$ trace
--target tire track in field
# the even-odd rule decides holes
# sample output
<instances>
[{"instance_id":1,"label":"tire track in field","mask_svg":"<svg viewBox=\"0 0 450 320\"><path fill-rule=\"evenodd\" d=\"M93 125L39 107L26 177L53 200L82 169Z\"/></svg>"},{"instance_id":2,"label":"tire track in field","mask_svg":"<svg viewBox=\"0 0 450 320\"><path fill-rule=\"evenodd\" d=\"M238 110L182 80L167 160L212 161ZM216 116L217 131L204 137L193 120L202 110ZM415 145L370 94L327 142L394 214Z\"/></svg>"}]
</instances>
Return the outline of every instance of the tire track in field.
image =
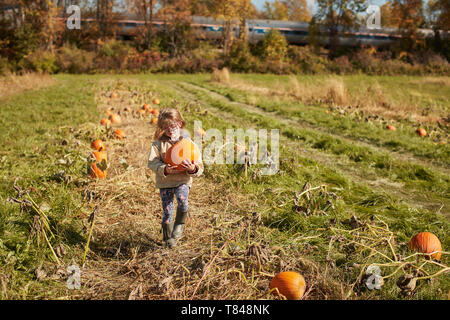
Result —
<instances>
[{"instance_id":1,"label":"tire track in field","mask_svg":"<svg viewBox=\"0 0 450 320\"><path fill-rule=\"evenodd\" d=\"M425 195L417 190L405 189L403 184L392 181L387 178L378 178L372 181L367 177L374 176L378 176L372 168L358 168L358 165L346 158L303 146L301 152L301 156L305 158L310 158L316 161L325 167L330 167L335 169L339 175L343 176L356 183L365 185L376 191L397 197L409 206L436 212L442 212L446 217L450 216L443 210L446 205L435 199L430 199ZM177 83L170 82L170 86L182 96L201 102L201 105L209 109L213 109L215 114L220 114L221 117L233 123L237 119L229 113L220 110L204 101L194 93L191 92ZM246 111L263 116L272 116L271 114L252 106L236 102L235 104L243 107ZM280 135L280 141L294 149L298 149L298 143L294 142L288 138ZM181 85L202 89L203 88L181 81ZM227 98L217 93L220 100L226 99L226 103L231 103ZM286 119L284 123L294 122L298 126L294 120ZM209 94L209 90L205 89L204 92ZM212 92L213 98L215 97L214 92Z\"/></svg>"},{"instance_id":2,"label":"tire track in field","mask_svg":"<svg viewBox=\"0 0 450 320\"><path fill-rule=\"evenodd\" d=\"M319 133L328 135L354 145L371 149L379 153L387 153L395 160L406 162L415 162L436 172L441 172L447 175L450 175L450 168L438 162L430 161L425 160L413 155L411 152L405 151L403 152L393 151L387 148L379 146L351 137L331 132L321 127L315 126L300 118L296 117L288 117L280 115L274 112L265 111L259 107L236 101L234 101L227 97L219 93L199 85L189 82L183 82L183 84L194 87L196 90L201 90L215 98L236 106L243 107L246 111L260 115L272 117L285 124L295 127L302 127Z\"/></svg>"}]
</instances>

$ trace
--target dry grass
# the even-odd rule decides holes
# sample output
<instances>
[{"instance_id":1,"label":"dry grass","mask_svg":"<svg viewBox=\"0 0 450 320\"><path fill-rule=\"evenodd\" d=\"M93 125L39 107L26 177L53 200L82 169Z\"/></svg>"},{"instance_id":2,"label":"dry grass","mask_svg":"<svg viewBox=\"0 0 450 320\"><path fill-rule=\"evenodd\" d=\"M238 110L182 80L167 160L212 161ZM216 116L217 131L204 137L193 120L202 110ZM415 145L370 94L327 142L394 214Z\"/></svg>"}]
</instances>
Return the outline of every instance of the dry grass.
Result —
<instances>
[{"instance_id":1,"label":"dry grass","mask_svg":"<svg viewBox=\"0 0 450 320\"><path fill-rule=\"evenodd\" d=\"M53 85L58 81L56 79L47 74L31 73L26 73L22 75L17 75L12 73L0 78L0 98L5 98L11 95L17 94L26 90L36 90Z\"/></svg>"},{"instance_id":2,"label":"dry grass","mask_svg":"<svg viewBox=\"0 0 450 320\"><path fill-rule=\"evenodd\" d=\"M212 82L216 82L224 84L229 84L230 82L230 73L228 69L229 68L224 68L220 70L218 69L214 69L211 75L211 80Z\"/></svg>"},{"instance_id":3,"label":"dry grass","mask_svg":"<svg viewBox=\"0 0 450 320\"><path fill-rule=\"evenodd\" d=\"M307 260L296 245L286 248L269 245L270 230L263 226L260 214L252 211L257 205L257 201L203 177L196 179L190 194L190 216L187 221L185 234L175 249L169 250L162 245L160 196L152 181L153 175L146 167L154 127L146 120L121 112L123 123L120 127L128 134L126 142L108 140L107 149L110 166L107 179L92 182L88 188L96 194L95 204L99 207L94 229L94 233L87 261L82 271L82 281L85 285L78 298L87 299L270 299L269 284L272 277L280 271L299 270L308 281L308 288L304 299L341 299L338 283L332 277L325 279L315 262ZM107 94L97 95L99 109L104 110L109 106L121 110L131 102L119 92L119 99L115 102L107 99ZM137 105L131 105L132 109L138 109Z\"/></svg>"},{"instance_id":4,"label":"dry grass","mask_svg":"<svg viewBox=\"0 0 450 320\"><path fill-rule=\"evenodd\" d=\"M216 81L228 87L241 90L258 96L261 95L267 96L272 98L289 99L301 102L308 105L321 104L331 105L338 108L345 108L345 113L357 111L365 113L369 115L376 115L388 119L402 120L406 119L419 123L435 123L443 117L438 110L430 110L424 112L423 107L407 101L394 101L390 95L378 82L366 83L361 83L359 90L350 92L342 78L333 76L325 79L318 83L300 82L296 76L290 76L288 86L284 83L276 83L270 87L259 86L236 78L228 82L222 81ZM448 78L439 78L427 77L422 80L417 80L419 84L431 84L449 85ZM256 97L249 96L249 103L257 101Z\"/></svg>"}]
</instances>

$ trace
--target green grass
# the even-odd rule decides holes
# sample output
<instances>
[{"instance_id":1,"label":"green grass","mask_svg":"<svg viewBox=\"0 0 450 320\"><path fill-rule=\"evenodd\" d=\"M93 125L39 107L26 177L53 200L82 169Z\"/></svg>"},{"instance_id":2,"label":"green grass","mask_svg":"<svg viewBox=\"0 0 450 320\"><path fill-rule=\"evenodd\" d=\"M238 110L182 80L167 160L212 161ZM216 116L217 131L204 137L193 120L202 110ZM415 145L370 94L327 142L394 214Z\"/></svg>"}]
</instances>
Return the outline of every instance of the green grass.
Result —
<instances>
[{"instance_id":1,"label":"green grass","mask_svg":"<svg viewBox=\"0 0 450 320\"><path fill-rule=\"evenodd\" d=\"M417 193L446 205L442 212L448 211L449 197L449 177L425 166L395 159L388 154L368 147L354 145L329 134L300 127L289 127L279 120L250 113L232 104L212 98L203 92L183 85L178 81L189 81L206 86L207 75L186 76L176 75L128 76L111 77L131 90L159 92L161 105L177 107L186 119L192 133L193 120L201 120L204 128L216 128L223 132L228 128L279 128L281 133L280 172L276 175L250 177L256 168L251 168L248 177L239 171L237 165L213 165L205 167L205 177L234 191L245 194L254 201L254 209L263 214L263 222L268 231L265 237L270 244L280 246L289 252L290 248L302 250L304 257L316 263L324 270L331 237L336 234L331 227L349 230L344 221L355 215L362 221L369 221L374 217L382 219L394 233L399 252L404 256L408 251L405 244L416 232L431 231L441 239L444 250L450 246L449 223L444 214L415 206L413 199ZM84 147L61 144L62 140L73 136L67 127L79 127L98 118L92 86L107 76L58 76L59 83L53 87L10 97L0 105L1 142L0 169L0 276L5 275L8 280L8 290L0 293L2 299L29 299L58 297L67 294L64 281L35 281L34 270L40 266L52 267L52 255L45 243L29 237L34 213L30 211L20 213L19 206L5 201L9 197L16 197L13 187L14 179L19 176L18 184L24 189L29 189L32 197L39 204L46 202L51 208L48 214L56 237L52 242L53 247L63 242L68 253L62 259L67 265L73 260L80 264L87 233L78 217L80 212L89 212L90 208L83 203L81 189L74 183L65 184L57 181L53 176L62 169L82 184L85 171ZM363 262L382 262L375 257L369 258L367 251L349 253L347 246L336 243L330 255L336 266L329 267L329 280L343 283L346 288L357 279L359 269L352 266ZM411 201L381 188L374 188L363 179L359 182L342 168L345 164L360 173L404 183L403 191L411 197ZM444 275L429 283L425 283L412 299L443 299L450 289L450 279ZM324 189L314 193L311 202L302 201L302 205L311 212L324 209L325 214L302 214L292 209L293 198L307 180L314 186L327 185ZM394 279L389 279L380 291L371 292L360 288L354 289L360 299L401 299ZM241 75L253 81L277 81L278 76ZM331 159L336 163L324 163L308 155L308 149ZM65 156L71 158L75 163L67 168L57 161ZM290 110L281 111L283 104L269 106L284 116L292 115ZM313 125L324 126L329 123L319 118ZM315 107L308 107L308 117L314 118ZM350 119L344 119L349 125L357 127ZM192 112L183 111L189 103ZM331 124L339 125L339 120L334 119ZM86 138L80 135L79 140L86 143ZM136 78L139 83L126 83ZM444 256L443 262L448 264L448 256ZM387 268L382 271L387 273L393 269ZM327 209L328 201L333 205ZM365 135L364 127L360 132Z\"/></svg>"},{"instance_id":2,"label":"green grass","mask_svg":"<svg viewBox=\"0 0 450 320\"><path fill-rule=\"evenodd\" d=\"M62 145L62 140L67 138L67 131L63 126L77 126L90 121L95 118L97 111L93 101L93 95L87 79L71 80L60 79L57 85L38 91L29 91L10 97L0 104L0 144L2 144L0 170L0 270L5 276L10 290L0 293L1 299L29 299L58 296L54 293L66 288L63 282L59 288L53 281L53 287L48 287L48 283L35 281L34 270L53 262L52 254L41 237L39 242L37 237L29 238L35 212L31 209L20 213L19 204L7 202L8 197L18 197L13 187L14 181L18 178L17 185L24 190L29 190L29 194L38 205L45 203L51 208L48 213L52 230L57 238L51 240L53 248L64 242L67 253L63 260L67 262L77 256L77 249L85 243L82 221L75 219L82 206L82 195L73 184L60 183L54 176L63 169L66 175L81 177L85 170L85 164L82 158L86 156L82 149L69 145ZM75 162L69 167L59 164L58 160L68 156Z\"/></svg>"},{"instance_id":3,"label":"green grass","mask_svg":"<svg viewBox=\"0 0 450 320\"><path fill-rule=\"evenodd\" d=\"M447 166L450 164L450 147L447 145L436 144L435 139L425 139L418 137L415 133L415 128L409 123L397 123L391 120L365 120L366 116L362 113L357 112L350 115L341 115L336 110L326 114L323 104L311 106L306 105L288 98L282 99L278 98L274 99L237 89L233 88L229 88L209 82L206 79L199 84L208 89L223 95L233 101L249 104L288 119L296 119L298 122L298 126L310 126L315 129L362 142L368 142L391 151L409 152L416 156L426 159L434 160L436 163ZM387 123L394 123L398 130L394 133L385 129ZM425 124L424 128L429 132L437 127ZM441 109L447 109L447 105L439 105Z\"/></svg>"}]
</instances>

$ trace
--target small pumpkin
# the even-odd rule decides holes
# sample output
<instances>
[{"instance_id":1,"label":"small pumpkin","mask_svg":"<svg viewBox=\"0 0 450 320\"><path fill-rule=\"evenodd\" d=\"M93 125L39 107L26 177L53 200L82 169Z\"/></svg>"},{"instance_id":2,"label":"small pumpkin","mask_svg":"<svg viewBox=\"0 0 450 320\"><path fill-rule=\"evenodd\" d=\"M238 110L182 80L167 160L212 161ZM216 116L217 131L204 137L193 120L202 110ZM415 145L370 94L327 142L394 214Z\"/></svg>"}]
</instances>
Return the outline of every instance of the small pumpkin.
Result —
<instances>
[{"instance_id":1,"label":"small pumpkin","mask_svg":"<svg viewBox=\"0 0 450 320\"><path fill-rule=\"evenodd\" d=\"M152 110L151 106L148 104L144 104L141 109L150 113Z\"/></svg>"},{"instance_id":2,"label":"small pumpkin","mask_svg":"<svg viewBox=\"0 0 450 320\"><path fill-rule=\"evenodd\" d=\"M93 154L93 158L95 159L90 165L88 169L89 174L94 178L98 178L102 179L106 177L107 173L107 157L106 152L102 151L95 151Z\"/></svg>"},{"instance_id":3,"label":"small pumpkin","mask_svg":"<svg viewBox=\"0 0 450 320\"><path fill-rule=\"evenodd\" d=\"M106 149L106 148L102 140L98 139L96 140L95 140L91 143L91 147L98 151L102 151Z\"/></svg>"},{"instance_id":4,"label":"small pumpkin","mask_svg":"<svg viewBox=\"0 0 450 320\"><path fill-rule=\"evenodd\" d=\"M97 162L101 162L103 160L108 161L106 152L104 151L97 151L93 152L93 155L95 159Z\"/></svg>"},{"instance_id":5,"label":"small pumpkin","mask_svg":"<svg viewBox=\"0 0 450 320\"><path fill-rule=\"evenodd\" d=\"M152 109L151 112L153 115L158 116L159 114L159 110L157 109Z\"/></svg>"},{"instance_id":6,"label":"small pumpkin","mask_svg":"<svg viewBox=\"0 0 450 320\"><path fill-rule=\"evenodd\" d=\"M413 237L408 244L408 246L411 250L429 254L435 251L435 253L430 256L435 259L440 261L442 250L442 246L440 241L437 236L432 233L428 232L420 232Z\"/></svg>"},{"instance_id":7,"label":"small pumpkin","mask_svg":"<svg viewBox=\"0 0 450 320\"><path fill-rule=\"evenodd\" d=\"M417 134L422 137L426 136L427 135L427 131L426 130L422 128L418 128L416 131L416 135Z\"/></svg>"},{"instance_id":8,"label":"small pumpkin","mask_svg":"<svg viewBox=\"0 0 450 320\"><path fill-rule=\"evenodd\" d=\"M282 295L289 300L298 300L302 298L304 294L306 287L306 283L304 277L300 274L296 272L290 271L281 272L276 275L275 276L270 283L270 287L271 293L278 296Z\"/></svg>"},{"instance_id":9,"label":"small pumpkin","mask_svg":"<svg viewBox=\"0 0 450 320\"><path fill-rule=\"evenodd\" d=\"M188 160L192 162L197 162L200 157L200 151L196 144L192 140L188 139L182 139L167 150L165 154L164 163L172 165L170 166L175 166L181 169L179 166L183 160Z\"/></svg>"},{"instance_id":10,"label":"small pumpkin","mask_svg":"<svg viewBox=\"0 0 450 320\"><path fill-rule=\"evenodd\" d=\"M109 119L104 118L105 119L101 119L100 124L108 128L109 126L110 128L111 122Z\"/></svg>"},{"instance_id":11,"label":"small pumpkin","mask_svg":"<svg viewBox=\"0 0 450 320\"><path fill-rule=\"evenodd\" d=\"M111 93L110 97L113 98L113 99L118 97L117 93L113 92L114 93Z\"/></svg>"},{"instance_id":12,"label":"small pumpkin","mask_svg":"<svg viewBox=\"0 0 450 320\"><path fill-rule=\"evenodd\" d=\"M119 140L123 140L121 139L126 138L126 136L125 132L121 129L118 129L114 131L114 133L117 139L118 138Z\"/></svg>"},{"instance_id":13,"label":"small pumpkin","mask_svg":"<svg viewBox=\"0 0 450 320\"><path fill-rule=\"evenodd\" d=\"M110 119L111 123L117 124L121 124L122 120L121 122L121 117L117 114L111 114L109 117L109 121Z\"/></svg>"},{"instance_id":14,"label":"small pumpkin","mask_svg":"<svg viewBox=\"0 0 450 320\"><path fill-rule=\"evenodd\" d=\"M138 109L140 110L137 110L137 113L140 115L145 116L146 114L146 110L142 109Z\"/></svg>"},{"instance_id":15,"label":"small pumpkin","mask_svg":"<svg viewBox=\"0 0 450 320\"><path fill-rule=\"evenodd\" d=\"M155 117L151 119L151 123L153 124L157 124L158 120L159 119Z\"/></svg>"},{"instance_id":16,"label":"small pumpkin","mask_svg":"<svg viewBox=\"0 0 450 320\"><path fill-rule=\"evenodd\" d=\"M160 103L159 99L158 98L154 98L153 100L153 104L159 105Z\"/></svg>"},{"instance_id":17,"label":"small pumpkin","mask_svg":"<svg viewBox=\"0 0 450 320\"><path fill-rule=\"evenodd\" d=\"M386 129L392 131L396 131L396 127L392 125L388 125L387 124Z\"/></svg>"}]
</instances>

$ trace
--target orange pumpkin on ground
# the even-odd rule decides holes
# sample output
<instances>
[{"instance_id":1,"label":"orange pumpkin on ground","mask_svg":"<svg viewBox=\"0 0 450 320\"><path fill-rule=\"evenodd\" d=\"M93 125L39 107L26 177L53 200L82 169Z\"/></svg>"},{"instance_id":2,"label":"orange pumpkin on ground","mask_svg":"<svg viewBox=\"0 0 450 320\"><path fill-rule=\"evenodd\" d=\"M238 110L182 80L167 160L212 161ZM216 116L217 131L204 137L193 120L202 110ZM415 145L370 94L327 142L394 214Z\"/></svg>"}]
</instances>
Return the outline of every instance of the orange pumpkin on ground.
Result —
<instances>
[{"instance_id":1,"label":"orange pumpkin on ground","mask_svg":"<svg viewBox=\"0 0 450 320\"><path fill-rule=\"evenodd\" d=\"M119 96L117 94L113 92L114 93L111 93L110 97L112 98L116 98Z\"/></svg>"},{"instance_id":2,"label":"orange pumpkin on ground","mask_svg":"<svg viewBox=\"0 0 450 320\"><path fill-rule=\"evenodd\" d=\"M181 170L179 166L183 160L188 160L192 162L197 162L200 157L200 151L196 144L189 139L183 139L178 142L174 144L171 148L168 149L165 155L164 162L171 165L171 166L175 166Z\"/></svg>"},{"instance_id":3,"label":"orange pumpkin on ground","mask_svg":"<svg viewBox=\"0 0 450 320\"><path fill-rule=\"evenodd\" d=\"M102 151L95 151L93 154L93 155L97 162L101 162L103 160L108 161L106 152Z\"/></svg>"},{"instance_id":4,"label":"orange pumpkin on ground","mask_svg":"<svg viewBox=\"0 0 450 320\"><path fill-rule=\"evenodd\" d=\"M437 252L433 254L432 253L431 257L437 259L435 260L440 260L442 251L442 246L440 241L437 236L432 233L428 232L420 232L413 237L408 244L408 246L411 250L430 254L428 253Z\"/></svg>"},{"instance_id":5,"label":"orange pumpkin on ground","mask_svg":"<svg viewBox=\"0 0 450 320\"><path fill-rule=\"evenodd\" d=\"M426 130L422 128L418 128L416 131L416 132L419 136L423 137L427 135L427 131Z\"/></svg>"},{"instance_id":6,"label":"orange pumpkin on ground","mask_svg":"<svg viewBox=\"0 0 450 320\"><path fill-rule=\"evenodd\" d=\"M111 121L109 119L103 118L105 119L101 119L100 124L106 127L109 127L111 125Z\"/></svg>"},{"instance_id":7,"label":"orange pumpkin on ground","mask_svg":"<svg viewBox=\"0 0 450 320\"><path fill-rule=\"evenodd\" d=\"M153 100L153 104L159 105L160 103L159 99L158 98L154 98Z\"/></svg>"},{"instance_id":8,"label":"orange pumpkin on ground","mask_svg":"<svg viewBox=\"0 0 450 320\"><path fill-rule=\"evenodd\" d=\"M157 124L158 120L158 118L152 118L151 123L153 124Z\"/></svg>"},{"instance_id":9,"label":"orange pumpkin on ground","mask_svg":"<svg viewBox=\"0 0 450 320\"><path fill-rule=\"evenodd\" d=\"M104 144L102 140L98 139L96 140L91 143L91 147L95 149L95 150L102 151L106 149Z\"/></svg>"},{"instance_id":10,"label":"orange pumpkin on ground","mask_svg":"<svg viewBox=\"0 0 450 320\"><path fill-rule=\"evenodd\" d=\"M289 300L298 300L302 298L304 294L306 287L306 283L304 277L300 274L296 272L290 271L278 273L273 279L270 284L271 293L278 296L283 295Z\"/></svg>"},{"instance_id":11,"label":"orange pumpkin on ground","mask_svg":"<svg viewBox=\"0 0 450 320\"><path fill-rule=\"evenodd\" d=\"M158 116L159 114L159 110L157 109L152 109L151 112L152 114Z\"/></svg>"},{"instance_id":12,"label":"orange pumpkin on ground","mask_svg":"<svg viewBox=\"0 0 450 320\"><path fill-rule=\"evenodd\" d=\"M126 136L125 132L121 129L118 129L114 131L114 133L117 139L118 138L119 140L123 140L121 139L126 138Z\"/></svg>"},{"instance_id":13,"label":"orange pumpkin on ground","mask_svg":"<svg viewBox=\"0 0 450 320\"><path fill-rule=\"evenodd\" d=\"M92 178L105 178L107 174L107 156L105 152L101 151L94 151L93 155L96 161L92 162L90 166L88 171Z\"/></svg>"},{"instance_id":14,"label":"orange pumpkin on ground","mask_svg":"<svg viewBox=\"0 0 450 320\"><path fill-rule=\"evenodd\" d=\"M152 110L151 106L148 104L144 104L141 109L148 112L151 112Z\"/></svg>"},{"instance_id":15,"label":"orange pumpkin on ground","mask_svg":"<svg viewBox=\"0 0 450 320\"><path fill-rule=\"evenodd\" d=\"M387 130L396 131L396 127L392 125L387 125L386 128Z\"/></svg>"},{"instance_id":16,"label":"orange pumpkin on ground","mask_svg":"<svg viewBox=\"0 0 450 320\"><path fill-rule=\"evenodd\" d=\"M117 114L112 114L109 116L109 120L111 121L111 123L117 124L121 124L121 117Z\"/></svg>"}]
</instances>

